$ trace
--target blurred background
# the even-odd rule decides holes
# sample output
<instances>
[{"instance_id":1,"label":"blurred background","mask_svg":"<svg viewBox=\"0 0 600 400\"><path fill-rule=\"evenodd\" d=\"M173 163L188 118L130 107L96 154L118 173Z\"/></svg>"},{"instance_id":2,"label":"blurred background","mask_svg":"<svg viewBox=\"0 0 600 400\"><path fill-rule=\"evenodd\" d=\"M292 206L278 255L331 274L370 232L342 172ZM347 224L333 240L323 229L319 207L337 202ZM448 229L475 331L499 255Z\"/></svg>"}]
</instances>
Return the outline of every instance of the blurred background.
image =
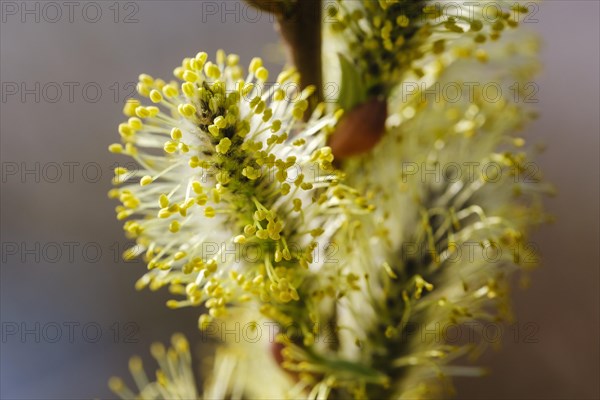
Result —
<instances>
[{"instance_id":1,"label":"blurred background","mask_svg":"<svg viewBox=\"0 0 600 400\"><path fill-rule=\"evenodd\" d=\"M175 330L195 334L198 309L169 310L164 306L168 293L134 292L133 284L146 268L140 263L119 262L119 255L127 246L120 223L114 219L114 203L106 197L114 165L125 161L106 152L107 145L118 140L117 125L121 120L122 103L132 92L140 72L167 79L182 58L203 50L212 55L219 48L239 54L244 64L257 54L267 59L270 66L282 65L283 57L270 17L250 9L244 2L171 1L71 2L2 1L2 20L0 26L0 76L2 92L0 119L2 179L1 202L2 265L0 270L1 326L0 398L5 399L58 399L113 398L105 383L112 374L127 377L127 361L132 354L147 355L151 341L166 341ZM533 236L543 255L543 266L533 274L533 285L526 291L515 289L514 302L519 327L536 326L526 334L536 340L514 340L507 327L501 351L489 351L481 361L492 373L484 378L457 380L459 398L498 399L599 399L599 86L599 2L563 0L543 2L529 27L540 33L544 41L542 60L545 69L538 79L540 118L527 129L531 138L546 145L548 150L537 160L547 179L558 187L559 196L547 202L547 210L558 218L556 223L545 227ZM195 351L202 351L202 343L194 343Z\"/></svg>"}]
</instances>

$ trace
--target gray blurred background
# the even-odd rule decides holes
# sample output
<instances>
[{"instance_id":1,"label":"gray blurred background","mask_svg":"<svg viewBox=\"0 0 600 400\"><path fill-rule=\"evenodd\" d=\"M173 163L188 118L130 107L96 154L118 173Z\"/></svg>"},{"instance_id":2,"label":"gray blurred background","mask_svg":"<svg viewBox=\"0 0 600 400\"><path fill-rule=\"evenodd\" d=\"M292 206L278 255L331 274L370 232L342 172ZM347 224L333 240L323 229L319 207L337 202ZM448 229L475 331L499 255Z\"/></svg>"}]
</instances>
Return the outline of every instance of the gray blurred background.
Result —
<instances>
[{"instance_id":1,"label":"gray blurred background","mask_svg":"<svg viewBox=\"0 0 600 400\"><path fill-rule=\"evenodd\" d=\"M120 223L114 219L114 203L106 198L114 163L125 161L106 152L107 146L118 139L117 124L122 120L121 107L140 71L168 79L181 59L203 49L213 55L219 47L239 54L245 64L256 54L269 59L271 65L281 64L282 54L276 50L277 36L267 14L258 15L243 3L199 1L76 2L70 6L61 2L2 2L2 21L0 25L0 79L3 84L0 120L2 175L1 208L2 259L0 296L2 328L0 386L2 399L53 399L112 398L105 384L111 374L127 376L127 361L132 354L147 355L150 342L167 340L173 331L195 332L197 310L166 310L167 293L133 292L134 283L145 267L140 263L115 262L114 258L127 246ZM560 196L547 202L547 209L558 221L538 232L533 239L541 247L544 266L533 274L533 284L527 291L515 290L514 301L519 325L536 324L535 341L513 340L509 329L500 352L489 351L480 361L493 372L484 378L457 380L460 398L513 399L599 399L599 49L599 3L595 1L564 1L544 2L530 27L544 36L543 60L544 70L538 81L541 118L529 127L529 136L548 147L538 161L548 181L556 183Z\"/></svg>"}]
</instances>

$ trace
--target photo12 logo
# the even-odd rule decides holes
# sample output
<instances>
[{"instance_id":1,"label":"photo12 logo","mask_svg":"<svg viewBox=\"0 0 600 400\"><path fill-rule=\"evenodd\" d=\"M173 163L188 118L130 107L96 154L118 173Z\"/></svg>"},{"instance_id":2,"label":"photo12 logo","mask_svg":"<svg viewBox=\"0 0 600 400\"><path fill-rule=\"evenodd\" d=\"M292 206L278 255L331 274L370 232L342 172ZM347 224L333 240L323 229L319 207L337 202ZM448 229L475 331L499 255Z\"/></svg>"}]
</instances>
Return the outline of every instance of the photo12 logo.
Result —
<instances>
[{"instance_id":1,"label":"photo12 logo","mask_svg":"<svg viewBox=\"0 0 600 400\"><path fill-rule=\"evenodd\" d=\"M443 83L437 82L431 85L425 82L419 82L403 81L399 88L399 94L403 102L407 102L412 99L417 99L422 102L443 103L448 103L453 104L461 102L472 102L478 99L486 103L493 104L501 101L510 100L516 103L534 104L539 102L538 95L540 88L538 84L534 82L505 82L485 81L479 82L475 81L447 82Z\"/></svg>"},{"instance_id":2,"label":"photo12 logo","mask_svg":"<svg viewBox=\"0 0 600 400\"><path fill-rule=\"evenodd\" d=\"M97 23L101 21L111 21L115 23L139 23L138 14L140 10L139 2L127 1L123 2L119 1L110 2L104 1L61 1L1 1L1 19L2 23L71 23L81 22L88 23Z\"/></svg>"},{"instance_id":3,"label":"photo12 logo","mask_svg":"<svg viewBox=\"0 0 600 400\"><path fill-rule=\"evenodd\" d=\"M49 161L45 162L35 161L5 161L0 163L0 183L23 184L95 184L101 181L103 177L109 179L113 179L115 175L115 170L126 171L120 176L123 182L131 179L135 179L138 174L140 168L137 163L131 161L123 163L115 162L109 165L103 165L98 162L92 161L80 162L82 161Z\"/></svg>"},{"instance_id":4,"label":"photo12 logo","mask_svg":"<svg viewBox=\"0 0 600 400\"><path fill-rule=\"evenodd\" d=\"M6 321L1 323L1 343L68 343L73 344L78 343L95 344L101 342L104 338L104 342L130 344L139 342L139 336L140 326L135 322L129 321L123 323L119 321L105 324L94 321L48 321L44 322L38 321Z\"/></svg>"},{"instance_id":5,"label":"photo12 logo","mask_svg":"<svg viewBox=\"0 0 600 400\"><path fill-rule=\"evenodd\" d=\"M46 264L95 264L101 262L113 264L123 263L138 263L140 259L133 257L141 252L139 245L132 242L122 243L116 241L111 243L103 243L92 241L2 241L1 246L1 262L6 266L16 266Z\"/></svg>"},{"instance_id":6,"label":"photo12 logo","mask_svg":"<svg viewBox=\"0 0 600 400\"><path fill-rule=\"evenodd\" d=\"M32 82L20 81L2 81L1 86L1 103L15 103L19 102L24 104L29 103L89 103L94 104L99 102L103 99L116 103L123 103L128 99L135 96L137 82L118 82L102 83L91 81L86 82L70 81L64 81L60 82L56 81L44 82L36 81Z\"/></svg>"}]
</instances>

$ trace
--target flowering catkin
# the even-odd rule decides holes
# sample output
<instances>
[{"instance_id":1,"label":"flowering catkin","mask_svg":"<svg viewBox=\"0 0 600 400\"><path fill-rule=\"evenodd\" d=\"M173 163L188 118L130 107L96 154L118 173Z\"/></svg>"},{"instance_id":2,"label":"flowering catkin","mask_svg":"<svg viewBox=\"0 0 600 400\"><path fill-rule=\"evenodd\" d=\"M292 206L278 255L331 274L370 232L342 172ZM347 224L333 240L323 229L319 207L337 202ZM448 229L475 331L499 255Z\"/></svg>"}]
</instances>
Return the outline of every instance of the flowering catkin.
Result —
<instances>
[{"instance_id":1,"label":"flowering catkin","mask_svg":"<svg viewBox=\"0 0 600 400\"><path fill-rule=\"evenodd\" d=\"M143 255L150 271L137 282L138 289L148 286L153 290L168 284L172 293L185 295L186 299L168 301L170 307L204 304L210 311L200 319L201 326L213 318L225 316L227 305L238 305L255 298L266 304L281 304L299 300L298 290L310 266L313 270L323 263L323 257L315 258L343 223L346 213L367 211L368 206L356 193L341 182L342 174L333 168L331 150L325 146L326 136L336 121L337 115L323 114L323 107L318 107L307 121L302 121L312 87L299 91L295 82L297 75L292 69L281 73L272 87L266 87L269 74L259 58L252 59L246 77L235 56L218 51L216 63L209 61L205 52L187 59L173 73L185 82L179 84L141 75L137 91L157 105L144 106L137 100L128 101L124 110L129 119L118 127L124 144L112 144L109 150L130 156L140 165L136 171L116 167L114 182L118 187L109 193L123 204L116 208L118 219L126 219L124 229L138 244L125 252L125 258Z\"/></svg>"},{"instance_id":2,"label":"flowering catkin","mask_svg":"<svg viewBox=\"0 0 600 400\"><path fill-rule=\"evenodd\" d=\"M166 111L132 102L125 107L130 120L119 127L125 145L111 145L111 151L132 155L142 168L138 171L116 170L116 183L126 183L110 193L124 204L117 208L118 218L128 219L124 229L139 242L127 255L143 254L151 269L138 284L155 288L169 284L172 292L186 295L186 300L169 302L172 307L205 304L210 313L199 318L203 329L213 322L247 322L255 333L261 325L277 321L276 348L282 358L276 363L268 350L275 347L265 334L257 341L234 341L220 347L204 395L209 398L440 398L452 390L449 376L481 374L477 367L455 365L460 356L481 354L487 342L453 343L447 339L448 327L510 319L509 278L514 271L526 271L537 263L537 255L527 238L531 228L545 219L540 198L551 190L542 180L518 131L536 115L529 106L531 81L538 69L536 37L522 30L517 22L528 10L521 2L489 1L467 3L393 0L337 1L326 12L325 58L333 56L324 73L341 86L339 105L348 108L370 101L387 104L385 131L380 142L366 154L342 160L334 169L332 151L325 144L340 113L329 114L323 104L304 122L310 88L298 93L294 102L278 89L266 95L257 92L269 75L257 58L244 78L236 57L219 52L215 65L202 53L184 61L174 74L185 82L181 87L142 75L138 90ZM252 260L240 256L249 244L255 245L262 257ZM316 258L323 246L333 245L335 260ZM278 77L278 86L295 81L295 73L289 70ZM207 257L206 244L233 245L216 247Z\"/></svg>"}]
</instances>

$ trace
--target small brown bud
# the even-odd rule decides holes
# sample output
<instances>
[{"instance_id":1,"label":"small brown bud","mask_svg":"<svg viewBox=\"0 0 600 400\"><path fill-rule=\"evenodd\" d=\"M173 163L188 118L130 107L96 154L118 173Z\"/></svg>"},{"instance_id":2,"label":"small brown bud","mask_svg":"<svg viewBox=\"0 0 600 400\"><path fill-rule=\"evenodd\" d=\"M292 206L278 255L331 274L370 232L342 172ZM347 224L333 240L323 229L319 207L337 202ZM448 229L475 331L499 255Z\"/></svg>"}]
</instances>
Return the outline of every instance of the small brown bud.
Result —
<instances>
[{"instance_id":1,"label":"small brown bud","mask_svg":"<svg viewBox=\"0 0 600 400\"><path fill-rule=\"evenodd\" d=\"M368 152L379 142L383 135L385 130L385 122L387 118L387 104L385 100L374 98L357 106L343 116L336 129L329 141L330 146L336 159L342 159Z\"/></svg>"}]
</instances>

